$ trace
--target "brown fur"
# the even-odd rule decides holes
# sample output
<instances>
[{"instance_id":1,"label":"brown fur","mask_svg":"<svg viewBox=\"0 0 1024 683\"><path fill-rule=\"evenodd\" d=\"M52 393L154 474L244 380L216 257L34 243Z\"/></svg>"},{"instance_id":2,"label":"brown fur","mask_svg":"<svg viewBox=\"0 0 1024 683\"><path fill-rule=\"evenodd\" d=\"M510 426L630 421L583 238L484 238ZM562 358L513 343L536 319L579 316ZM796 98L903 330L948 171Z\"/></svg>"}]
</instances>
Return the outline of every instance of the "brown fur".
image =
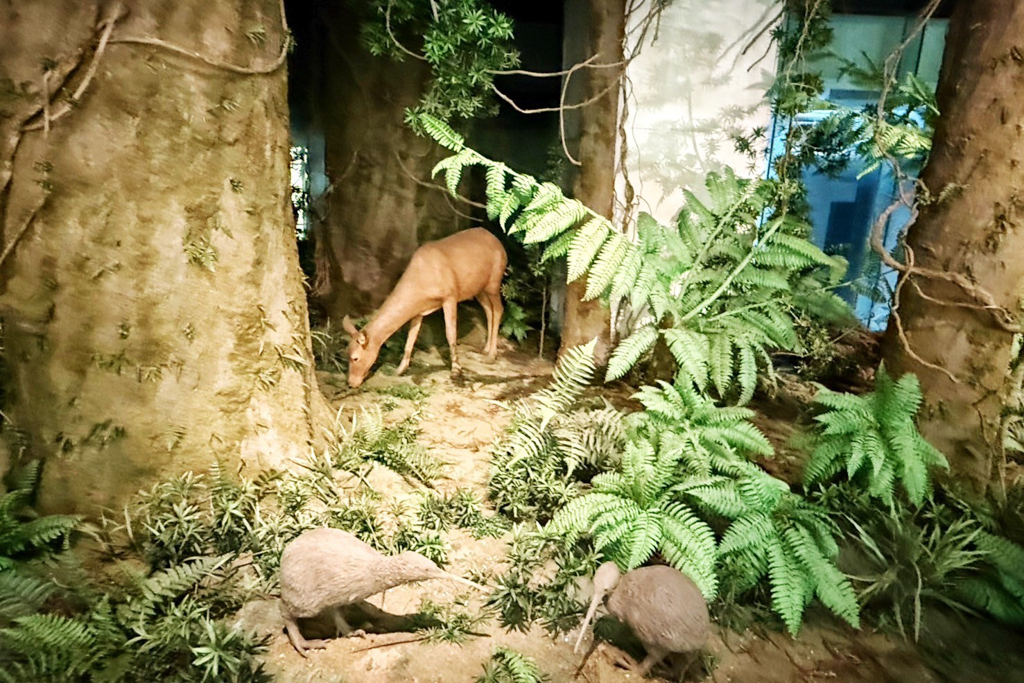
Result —
<instances>
[{"instance_id":1,"label":"brown fur","mask_svg":"<svg viewBox=\"0 0 1024 683\"><path fill-rule=\"evenodd\" d=\"M497 351L497 337L503 310L500 293L502 280L507 264L507 255L500 241L484 228L472 228L434 242L425 243L416 251L401 278L376 315L360 332L346 316L342 326L350 336L348 381L351 387L359 387L368 374L384 342L407 322L411 322L403 358L397 370L398 375L407 370L423 317L440 309L444 310L446 334L451 351L453 377L461 373L457 352L457 304L476 297L485 311L488 327L487 343L484 352L493 360Z\"/></svg>"}]
</instances>

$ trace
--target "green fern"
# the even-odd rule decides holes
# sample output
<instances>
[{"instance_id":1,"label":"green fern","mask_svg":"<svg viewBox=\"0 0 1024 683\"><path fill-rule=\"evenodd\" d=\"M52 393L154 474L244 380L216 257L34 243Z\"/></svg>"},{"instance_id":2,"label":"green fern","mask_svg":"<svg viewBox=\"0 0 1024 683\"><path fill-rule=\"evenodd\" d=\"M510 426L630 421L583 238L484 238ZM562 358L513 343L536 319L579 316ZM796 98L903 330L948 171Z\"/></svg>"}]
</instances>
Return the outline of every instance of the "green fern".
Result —
<instances>
[{"instance_id":1,"label":"green fern","mask_svg":"<svg viewBox=\"0 0 1024 683\"><path fill-rule=\"evenodd\" d=\"M957 588L956 594L968 604L991 615L1001 622L1018 627L1024 626L1024 547L995 534L982 530L975 539L978 550L982 555L987 566L977 575L966 577Z\"/></svg>"},{"instance_id":2,"label":"green fern","mask_svg":"<svg viewBox=\"0 0 1024 683\"><path fill-rule=\"evenodd\" d=\"M805 470L805 481L808 485L829 480L843 472L852 481L862 482L870 494L892 505L897 483L901 484L909 500L920 507L931 490L930 468L936 467L948 468L946 458L927 442L916 429L915 418L922 399L917 377L910 373L895 381L890 378L883 365L876 374L876 390L864 396L837 393L822 389L815 401L827 410L814 418L819 424L815 447Z\"/></svg>"},{"instance_id":3,"label":"green fern","mask_svg":"<svg viewBox=\"0 0 1024 683\"><path fill-rule=\"evenodd\" d=\"M677 450L663 449L657 452L649 442L629 443L622 457L621 472L606 472L594 477L592 491L572 501L556 514L547 531L574 538L583 533L592 534L596 548L626 571L641 566L657 551L692 579L708 599L713 598L717 590L717 578L715 574L715 538L711 528L675 499L675 476L681 455Z\"/></svg>"},{"instance_id":4,"label":"green fern","mask_svg":"<svg viewBox=\"0 0 1024 683\"><path fill-rule=\"evenodd\" d=\"M833 537L837 530L824 511L785 490L772 504L756 508L751 506L733 522L722 537L719 547L719 555L734 591L741 593L751 588L766 577L770 584L772 608L783 620L791 634L796 635L800 627L804 610L815 597L835 614L855 627L859 627L859 608L855 593L850 582L835 565L838 548ZM762 473L760 477L771 478Z\"/></svg>"},{"instance_id":5,"label":"green fern","mask_svg":"<svg viewBox=\"0 0 1024 683\"><path fill-rule=\"evenodd\" d=\"M587 275L586 299L628 300L633 309L649 309L654 318L626 338L613 353L606 380L622 377L654 345L658 334L664 336L685 374L699 389L714 385L720 397L744 403L755 393L758 367L771 367L770 350L795 348L793 321L795 312L842 317L850 313L841 299L824 290L825 282L833 283L844 266L803 238L807 227L789 216L777 216L761 227L758 222L780 199L783 188L768 180L740 180L729 168L706 179L711 205L706 207L691 192L684 193L687 199L674 231L661 227L647 214L640 215L637 245L628 240L605 218L565 195L553 183L541 183L478 154L442 122L424 114L422 127L436 140L455 153L435 165L434 174L443 173L451 187L469 165L483 166L488 179L487 210L510 234L519 236L527 244L555 241L545 252L544 259L567 256L569 282ZM816 296L802 296L809 288L810 281L818 284ZM688 335L668 336L675 331L687 331Z\"/></svg>"},{"instance_id":6,"label":"green fern","mask_svg":"<svg viewBox=\"0 0 1024 683\"><path fill-rule=\"evenodd\" d=\"M494 648L491 659L484 665L484 674L476 679L476 683L542 683L551 679L542 673L534 660L514 650L501 646Z\"/></svg>"},{"instance_id":7,"label":"green fern","mask_svg":"<svg viewBox=\"0 0 1024 683\"><path fill-rule=\"evenodd\" d=\"M54 554L58 540L66 542L71 532L77 528L81 521L79 516L54 515L39 517L30 509L29 505L38 483L40 471L39 461L32 461L26 465L14 483L11 490L0 495L0 571L12 568L17 560L34 556Z\"/></svg>"}]
</instances>

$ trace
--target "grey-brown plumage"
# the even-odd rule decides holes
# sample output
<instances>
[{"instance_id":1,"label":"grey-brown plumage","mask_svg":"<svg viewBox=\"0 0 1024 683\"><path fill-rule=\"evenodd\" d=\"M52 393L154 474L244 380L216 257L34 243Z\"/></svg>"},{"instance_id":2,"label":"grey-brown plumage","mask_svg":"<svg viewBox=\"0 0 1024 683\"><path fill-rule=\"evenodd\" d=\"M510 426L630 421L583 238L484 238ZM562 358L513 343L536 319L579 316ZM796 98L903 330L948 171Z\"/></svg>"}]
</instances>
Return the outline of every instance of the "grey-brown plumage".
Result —
<instances>
[{"instance_id":1,"label":"grey-brown plumage","mask_svg":"<svg viewBox=\"0 0 1024 683\"><path fill-rule=\"evenodd\" d=\"M685 653L687 657L681 676L685 673L706 641L710 624L706 601L697 586L679 570L668 566L652 566L639 568L622 575L615 563L609 562L600 566L594 576L594 594L575 646L577 650L599 604L607 597L607 611L631 628L646 650L647 654L637 673L642 678L659 662L670 653Z\"/></svg>"},{"instance_id":2,"label":"grey-brown plumage","mask_svg":"<svg viewBox=\"0 0 1024 683\"><path fill-rule=\"evenodd\" d=\"M284 548L280 565L281 609L290 642L303 657L307 649L325 647L324 640L306 640L299 631L297 619L315 617L329 610L333 615L337 636L349 636L353 631L342 615L342 608L399 585L430 579L447 579L482 588L477 584L444 571L426 557L414 552L406 552L393 556L385 556L350 533L330 528L321 528L302 533Z\"/></svg>"}]
</instances>

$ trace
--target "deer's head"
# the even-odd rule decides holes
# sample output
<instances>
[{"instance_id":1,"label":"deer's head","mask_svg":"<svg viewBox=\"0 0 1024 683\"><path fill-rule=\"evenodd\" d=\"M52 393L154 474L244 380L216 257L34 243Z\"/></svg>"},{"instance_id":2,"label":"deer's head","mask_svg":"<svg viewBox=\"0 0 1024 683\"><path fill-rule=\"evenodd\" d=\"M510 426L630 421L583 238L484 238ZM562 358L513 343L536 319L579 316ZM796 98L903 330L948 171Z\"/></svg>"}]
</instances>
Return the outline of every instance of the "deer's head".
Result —
<instances>
[{"instance_id":1,"label":"deer's head","mask_svg":"<svg viewBox=\"0 0 1024 683\"><path fill-rule=\"evenodd\" d=\"M348 316L343 318L343 328L351 337L348 347L349 366L348 377L348 383L350 387L357 388L364 382L373 364L378 357L379 349L371 345L366 334L356 328Z\"/></svg>"}]
</instances>

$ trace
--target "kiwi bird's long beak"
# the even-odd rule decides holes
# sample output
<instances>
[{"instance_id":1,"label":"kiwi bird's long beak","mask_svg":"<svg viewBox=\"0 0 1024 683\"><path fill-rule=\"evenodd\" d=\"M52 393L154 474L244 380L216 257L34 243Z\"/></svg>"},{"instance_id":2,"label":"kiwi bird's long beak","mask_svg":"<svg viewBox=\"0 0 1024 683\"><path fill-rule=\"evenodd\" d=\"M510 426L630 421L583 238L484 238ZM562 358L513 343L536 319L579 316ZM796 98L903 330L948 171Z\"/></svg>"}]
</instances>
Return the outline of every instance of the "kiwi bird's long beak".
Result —
<instances>
[{"instance_id":1,"label":"kiwi bird's long beak","mask_svg":"<svg viewBox=\"0 0 1024 683\"><path fill-rule=\"evenodd\" d=\"M482 591L488 590L486 587L467 579L451 574L445 573L442 578L443 578L470 586Z\"/></svg>"},{"instance_id":2,"label":"kiwi bird's long beak","mask_svg":"<svg viewBox=\"0 0 1024 683\"><path fill-rule=\"evenodd\" d=\"M593 619L599 604L603 596L601 593L595 593L592 599L585 617L581 625L578 637L573 650L574 653L578 653L579 648L588 627Z\"/></svg>"}]
</instances>

